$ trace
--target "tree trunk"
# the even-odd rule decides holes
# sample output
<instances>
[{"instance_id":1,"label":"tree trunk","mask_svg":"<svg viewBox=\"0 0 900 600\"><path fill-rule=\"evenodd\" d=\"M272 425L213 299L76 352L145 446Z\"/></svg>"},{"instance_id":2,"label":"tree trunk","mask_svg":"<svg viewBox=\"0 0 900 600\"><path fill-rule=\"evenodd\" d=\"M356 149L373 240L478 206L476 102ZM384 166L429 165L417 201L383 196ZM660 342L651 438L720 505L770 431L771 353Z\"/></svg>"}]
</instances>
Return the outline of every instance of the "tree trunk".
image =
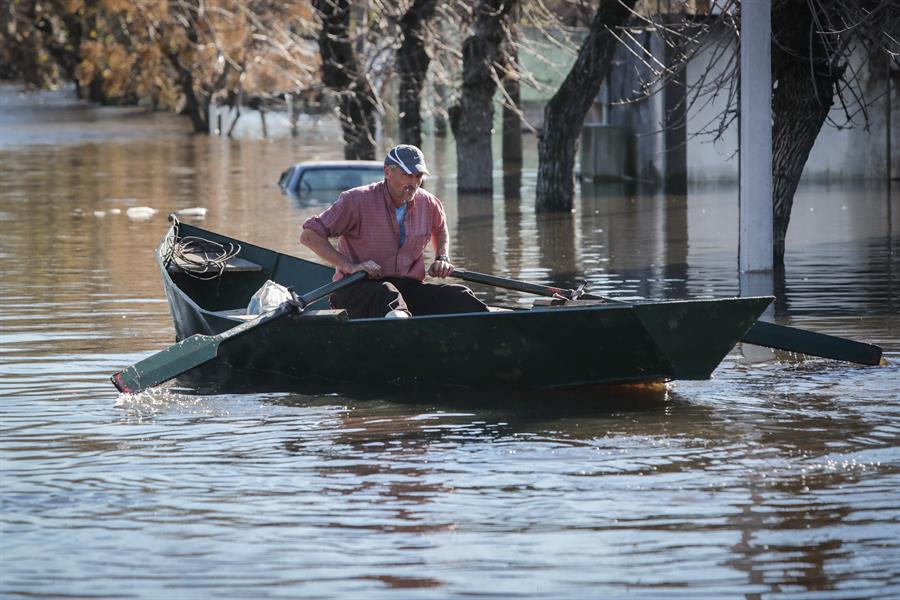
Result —
<instances>
[{"instance_id":1,"label":"tree trunk","mask_svg":"<svg viewBox=\"0 0 900 600\"><path fill-rule=\"evenodd\" d=\"M611 71L611 60L618 40L610 32L623 25L630 15L637 0L603 0L597 10L588 34L580 49L574 65L556 93L546 106L544 124L539 143L539 160L536 196L536 211L541 212L558 212L571 211L574 197L574 178L576 147L584 120L599 90L601 84Z\"/></svg>"},{"instance_id":2,"label":"tree trunk","mask_svg":"<svg viewBox=\"0 0 900 600\"><path fill-rule=\"evenodd\" d=\"M458 191L463 192L489 192L493 190L492 172L493 162L491 146L491 134L493 122L493 97L496 90L497 74L494 67L499 61L500 50L509 22L509 14L519 0L481 0L478 6L474 32L463 44L463 78L460 102L455 116L450 116L456 139L458 174Z\"/></svg>"},{"instance_id":3,"label":"tree trunk","mask_svg":"<svg viewBox=\"0 0 900 600\"><path fill-rule=\"evenodd\" d=\"M518 27L516 23L510 23L507 38L502 49L502 57L503 61L501 82L504 90L504 99L502 115L502 157L505 173L507 168L521 167L523 152L521 108L520 67L517 47L518 39L517 31Z\"/></svg>"},{"instance_id":4,"label":"tree trunk","mask_svg":"<svg viewBox=\"0 0 900 600\"><path fill-rule=\"evenodd\" d=\"M794 195L810 152L831 108L843 68L832 66L822 39L814 26L814 18L807 2L785 2L776 4L772 13L773 33L772 57L773 81L773 234L774 263L776 267L784 267L785 240L790 219Z\"/></svg>"},{"instance_id":5,"label":"tree trunk","mask_svg":"<svg viewBox=\"0 0 900 600\"><path fill-rule=\"evenodd\" d=\"M176 50L170 50L165 54L177 75L177 82L182 92L184 99L184 105L181 112L190 118L195 133L209 133L209 106L210 96L201 89L198 95L198 87L195 83L193 72L183 64Z\"/></svg>"},{"instance_id":6,"label":"tree trunk","mask_svg":"<svg viewBox=\"0 0 900 600\"><path fill-rule=\"evenodd\" d=\"M683 196L687 194L687 103L686 66L679 66L670 79L666 81L663 93L664 113L665 189L668 196ZM677 64L679 53L684 53L684 48L680 45L665 44L665 65ZM663 20L663 26L669 23Z\"/></svg>"},{"instance_id":7,"label":"tree trunk","mask_svg":"<svg viewBox=\"0 0 900 600\"><path fill-rule=\"evenodd\" d=\"M200 44L196 20L199 13L199 5L182 2L177 9L179 27L183 27L186 42L182 48L171 45L165 46L165 54L176 73L176 81L182 92L184 99L184 105L181 112L188 115L191 120L195 133L209 133L209 106L212 94L209 90L204 88L202 80L199 84L195 78L192 66L196 59L195 52ZM226 60L226 69L230 67ZM225 82L223 76L220 82ZM162 32L165 37L167 32Z\"/></svg>"},{"instance_id":8,"label":"tree trunk","mask_svg":"<svg viewBox=\"0 0 900 600\"><path fill-rule=\"evenodd\" d=\"M433 120L434 132L434 136L438 138L442 138L446 137L448 125L448 118L444 115L449 114L435 109ZM442 82L434 81L434 94L439 106L444 107L448 106L448 86Z\"/></svg>"},{"instance_id":9,"label":"tree trunk","mask_svg":"<svg viewBox=\"0 0 900 600\"><path fill-rule=\"evenodd\" d=\"M400 26L403 40L397 52L397 67L400 79L399 100L399 136L401 142L421 147L422 137L421 96L430 60L426 47L427 23L434 16L437 0L415 0L414 5L401 17Z\"/></svg>"},{"instance_id":10,"label":"tree trunk","mask_svg":"<svg viewBox=\"0 0 900 600\"><path fill-rule=\"evenodd\" d=\"M345 145L345 159L375 159L375 116L376 104L373 90L360 66L357 54L350 40L350 0L314 0L314 6L322 21L322 27L319 37L319 45L322 63L322 82L338 95L340 116Z\"/></svg>"}]
</instances>

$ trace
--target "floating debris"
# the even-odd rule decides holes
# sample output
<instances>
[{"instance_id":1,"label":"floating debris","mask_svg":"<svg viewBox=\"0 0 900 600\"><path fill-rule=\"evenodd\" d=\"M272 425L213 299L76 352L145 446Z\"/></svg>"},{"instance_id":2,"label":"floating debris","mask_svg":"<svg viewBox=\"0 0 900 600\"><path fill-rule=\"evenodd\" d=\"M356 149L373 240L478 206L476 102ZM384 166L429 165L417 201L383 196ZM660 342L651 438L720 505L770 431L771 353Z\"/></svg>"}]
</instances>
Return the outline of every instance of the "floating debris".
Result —
<instances>
[{"instance_id":1,"label":"floating debris","mask_svg":"<svg viewBox=\"0 0 900 600\"><path fill-rule=\"evenodd\" d=\"M99 217L97 218L105 217L106 213L106 211L100 210L96 210L98 211L93 211L94 216Z\"/></svg>"},{"instance_id":2,"label":"floating debris","mask_svg":"<svg viewBox=\"0 0 900 600\"><path fill-rule=\"evenodd\" d=\"M178 216L184 216L205 217L208 211L208 209L204 207L194 207L190 208L187 208L175 211Z\"/></svg>"},{"instance_id":3,"label":"floating debris","mask_svg":"<svg viewBox=\"0 0 900 600\"><path fill-rule=\"evenodd\" d=\"M117 215L121 213L121 209L117 208L112 208L111 210L110 208L107 212L112 215Z\"/></svg>"},{"instance_id":4,"label":"floating debris","mask_svg":"<svg viewBox=\"0 0 900 600\"><path fill-rule=\"evenodd\" d=\"M126 213L129 218L135 220L146 220L150 218L159 211L150 207L141 206L139 207L134 207L128 208Z\"/></svg>"}]
</instances>

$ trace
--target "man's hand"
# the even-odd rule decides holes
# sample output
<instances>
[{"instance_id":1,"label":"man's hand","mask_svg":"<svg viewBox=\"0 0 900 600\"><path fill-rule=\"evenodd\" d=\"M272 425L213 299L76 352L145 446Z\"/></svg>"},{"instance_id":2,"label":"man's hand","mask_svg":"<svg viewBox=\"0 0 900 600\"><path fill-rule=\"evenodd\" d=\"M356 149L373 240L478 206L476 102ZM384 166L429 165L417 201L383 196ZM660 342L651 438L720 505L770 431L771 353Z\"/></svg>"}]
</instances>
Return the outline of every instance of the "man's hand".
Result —
<instances>
[{"instance_id":1,"label":"man's hand","mask_svg":"<svg viewBox=\"0 0 900 600\"><path fill-rule=\"evenodd\" d=\"M368 274L369 278L376 279L380 278L382 269L380 265L374 261L368 260L361 263L352 264L348 270L341 269L347 274L351 274L360 271L364 271Z\"/></svg>"},{"instance_id":2,"label":"man's hand","mask_svg":"<svg viewBox=\"0 0 900 600\"><path fill-rule=\"evenodd\" d=\"M449 261L445 260L437 259L432 264L429 269L429 275L441 278L445 278L451 275L454 270L454 266Z\"/></svg>"}]
</instances>

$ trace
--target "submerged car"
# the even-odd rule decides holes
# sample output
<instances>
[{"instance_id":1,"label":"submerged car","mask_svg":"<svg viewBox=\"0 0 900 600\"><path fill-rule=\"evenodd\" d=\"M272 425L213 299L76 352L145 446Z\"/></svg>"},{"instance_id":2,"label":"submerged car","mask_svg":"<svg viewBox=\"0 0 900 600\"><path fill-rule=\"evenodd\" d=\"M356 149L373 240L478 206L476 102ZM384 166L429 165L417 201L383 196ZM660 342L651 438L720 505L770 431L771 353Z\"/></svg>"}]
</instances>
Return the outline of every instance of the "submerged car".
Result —
<instances>
[{"instance_id":1,"label":"submerged car","mask_svg":"<svg viewBox=\"0 0 900 600\"><path fill-rule=\"evenodd\" d=\"M333 202L342 191L382 180L384 176L383 163L379 161L351 160L341 161L310 161L297 163L283 172L279 179L279 186L286 195L306 200Z\"/></svg>"}]
</instances>

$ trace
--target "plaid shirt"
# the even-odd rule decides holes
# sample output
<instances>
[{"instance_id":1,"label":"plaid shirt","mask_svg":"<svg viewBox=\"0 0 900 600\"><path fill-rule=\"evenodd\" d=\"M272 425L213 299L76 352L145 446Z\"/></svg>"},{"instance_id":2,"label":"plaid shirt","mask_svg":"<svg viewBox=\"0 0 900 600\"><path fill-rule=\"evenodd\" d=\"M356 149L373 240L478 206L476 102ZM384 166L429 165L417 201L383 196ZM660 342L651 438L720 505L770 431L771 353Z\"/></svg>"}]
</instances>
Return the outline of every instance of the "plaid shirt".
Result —
<instances>
[{"instance_id":1,"label":"plaid shirt","mask_svg":"<svg viewBox=\"0 0 900 600\"><path fill-rule=\"evenodd\" d=\"M369 185L355 188L341 193L337 201L319 215L309 218L303 225L303 229L309 229L326 238L339 237L338 250L354 263L372 260L382 267L382 277L399 277L416 279L422 281L425 277L424 250L428 242L444 229L446 218L442 205L436 196L422 189L418 189L409 203L404 221L406 237L402 248L400 244L400 230L395 215L395 210L384 180ZM344 274L337 269L333 281L339 280Z\"/></svg>"}]
</instances>

